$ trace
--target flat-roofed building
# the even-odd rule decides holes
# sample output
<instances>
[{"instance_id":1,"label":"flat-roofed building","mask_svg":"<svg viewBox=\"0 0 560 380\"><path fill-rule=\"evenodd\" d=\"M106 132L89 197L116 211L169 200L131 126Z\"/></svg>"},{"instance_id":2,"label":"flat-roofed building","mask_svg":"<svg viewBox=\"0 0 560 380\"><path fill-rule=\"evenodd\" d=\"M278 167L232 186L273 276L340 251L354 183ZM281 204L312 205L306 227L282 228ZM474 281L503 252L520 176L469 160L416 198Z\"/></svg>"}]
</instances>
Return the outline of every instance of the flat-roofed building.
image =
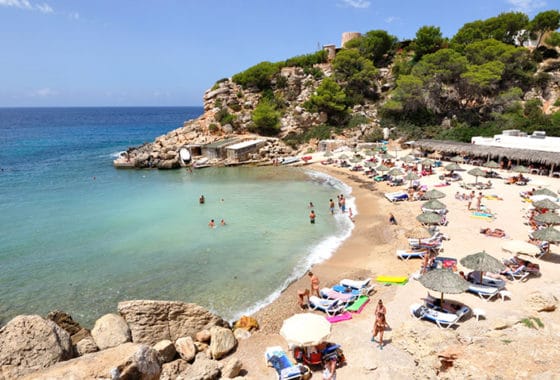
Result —
<instances>
[{"instance_id":1,"label":"flat-roofed building","mask_svg":"<svg viewBox=\"0 0 560 380\"><path fill-rule=\"evenodd\" d=\"M249 159L249 155L256 152L265 145L265 140L259 139L254 140L250 140L237 143L230 145L226 147L227 157L228 159L240 161L245 161Z\"/></svg>"},{"instance_id":2,"label":"flat-roofed building","mask_svg":"<svg viewBox=\"0 0 560 380\"><path fill-rule=\"evenodd\" d=\"M210 159L223 159L227 157L226 147L237 143L242 140L236 137L237 138L233 138L222 140L216 141L212 143L204 145L201 150L202 155Z\"/></svg>"}]
</instances>

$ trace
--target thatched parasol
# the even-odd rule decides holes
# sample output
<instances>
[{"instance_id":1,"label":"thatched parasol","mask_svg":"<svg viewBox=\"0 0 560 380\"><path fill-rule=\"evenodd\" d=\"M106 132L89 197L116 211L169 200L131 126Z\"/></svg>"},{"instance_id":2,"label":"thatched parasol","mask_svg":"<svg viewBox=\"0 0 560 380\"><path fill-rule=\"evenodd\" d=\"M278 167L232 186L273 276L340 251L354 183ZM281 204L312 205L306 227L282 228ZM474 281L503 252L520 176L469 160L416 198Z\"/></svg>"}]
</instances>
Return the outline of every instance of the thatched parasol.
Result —
<instances>
[{"instance_id":1,"label":"thatched parasol","mask_svg":"<svg viewBox=\"0 0 560 380\"><path fill-rule=\"evenodd\" d=\"M493 161L489 161L485 163L484 162L483 166L492 169L496 169L500 168L500 166L497 162Z\"/></svg>"},{"instance_id":2,"label":"thatched parasol","mask_svg":"<svg viewBox=\"0 0 560 380\"><path fill-rule=\"evenodd\" d=\"M424 166L431 166L435 163L431 160L426 158L421 161L421 164Z\"/></svg>"},{"instance_id":3,"label":"thatched parasol","mask_svg":"<svg viewBox=\"0 0 560 380\"><path fill-rule=\"evenodd\" d=\"M376 169L376 171L383 172L389 171L390 169L390 168L384 165L379 165Z\"/></svg>"},{"instance_id":4,"label":"thatched parasol","mask_svg":"<svg viewBox=\"0 0 560 380\"><path fill-rule=\"evenodd\" d=\"M404 174L404 172L399 168L391 168L387 174L394 177L397 176L403 176Z\"/></svg>"},{"instance_id":5,"label":"thatched parasol","mask_svg":"<svg viewBox=\"0 0 560 380\"><path fill-rule=\"evenodd\" d=\"M404 162L407 163L409 163L415 161L415 158L409 155L406 156L400 159Z\"/></svg>"},{"instance_id":6,"label":"thatched parasol","mask_svg":"<svg viewBox=\"0 0 560 380\"><path fill-rule=\"evenodd\" d=\"M445 166L445 169L449 171L456 171L465 170L457 164L456 163L452 163Z\"/></svg>"},{"instance_id":7,"label":"thatched parasol","mask_svg":"<svg viewBox=\"0 0 560 380\"><path fill-rule=\"evenodd\" d=\"M521 173L529 173L529 169L526 167L522 165L518 165L510 169L514 172Z\"/></svg>"},{"instance_id":8,"label":"thatched parasol","mask_svg":"<svg viewBox=\"0 0 560 380\"><path fill-rule=\"evenodd\" d=\"M447 208L447 206L441 202L436 199L432 199L427 202L425 202L422 206L423 209L438 210L443 210Z\"/></svg>"},{"instance_id":9,"label":"thatched parasol","mask_svg":"<svg viewBox=\"0 0 560 380\"><path fill-rule=\"evenodd\" d=\"M469 174L473 176L475 176L475 183L478 183L478 176L485 176L486 174L486 172L481 169L477 167L476 167L466 172Z\"/></svg>"},{"instance_id":10,"label":"thatched parasol","mask_svg":"<svg viewBox=\"0 0 560 380\"><path fill-rule=\"evenodd\" d=\"M534 220L540 223L546 224L548 226L556 225L560 224L560 215L558 215L554 213L548 212L549 213L539 214L534 217Z\"/></svg>"},{"instance_id":11,"label":"thatched parasol","mask_svg":"<svg viewBox=\"0 0 560 380\"><path fill-rule=\"evenodd\" d=\"M374 151L370 149L366 149L365 151L364 149L364 155L370 156L370 157L375 155L375 152Z\"/></svg>"},{"instance_id":12,"label":"thatched parasol","mask_svg":"<svg viewBox=\"0 0 560 380\"><path fill-rule=\"evenodd\" d=\"M460 276L449 269L443 268L441 269L434 269L427 272L419 278L420 283L425 287L431 290L437 291L441 293L441 302L443 303L443 293L456 294L461 293L467 290L470 286L470 284Z\"/></svg>"},{"instance_id":13,"label":"thatched parasol","mask_svg":"<svg viewBox=\"0 0 560 380\"><path fill-rule=\"evenodd\" d=\"M394 159L395 157L388 153L384 153L380 155L381 158L386 160L389 159Z\"/></svg>"},{"instance_id":14,"label":"thatched parasol","mask_svg":"<svg viewBox=\"0 0 560 380\"><path fill-rule=\"evenodd\" d=\"M353 163L358 163L362 161L360 158L356 157L352 157L349 161Z\"/></svg>"},{"instance_id":15,"label":"thatched parasol","mask_svg":"<svg viewBox=\"0 0 560 380\"><path fill-rule=\"evenodd\" d=\"M415 238L419 239L428 238L432 236L432 235L426 228L419 226L417 226L413 228L412 229L405 232L405 236L408 238Z\"/></svg>"},{"instance_id":16,"label":"thatched parasol","mask_svg":"<svg viewBox=\"0 0 560 380\"><path fill-rule=\"evenodd\" d=\"M334 154L330 151L326 151L324 154L324 157L332 157L333 155Z\"/></svg>"},{"instance_id":17,"label":"thatched parasol","mask_svg":"<svg viewBox=\"0 0 560 380\"><path fill-rule=\"evenodd\" d=\"M337 157L340 159L345 160L349 159L349 156L343 153L344 154L342 154L339 156Z\"/></svg>"},{"instance_id":18,"label":"thatched parasol","mask_svg":"<svg viewBox=\"0 0 560 380\"><path fill-rule=\"evenodd\" d=\"M500 261L483 250L483 251L463 257L460 261L461 264L467 268L477 271L484 272L489 272L498 273L506 269L505 265L502 263Z\"/></svg>"},{"instance_id":19,"label":"thatched parasol","mask_svg":"<svg viewBox=\"0 0 560 380\"><path fill-rule=\"evenodd\" d=\"M432 224L430 225L440 224L442 219L442 216L436 213L430 212L423 212L423 213L417 216L416 218L420 223L425 224Z\"/></svg>"},{"instance_id":20,"label":"thatched parasol","mask_svg":"<svg viewBox=\"0 0 560 380\"><path fill-rule=\"evenodd\" d=\"M548 199L544 199L536 202L533 202L532 206L538 209L542 209L555 210L559 208L560 208L560 206L556 203Z\"/></svg>"},{"instance_id":21,"label":"thatched parasol","mask_svg":"<svg viewBox=\"0 0 560 380\"><path fill-rule=\"evenodd\" d=\"M375 167L376 164L374 162L370 161L366 161L364 165L367 167L371 168Z\"/></svg>"},{"instance_id":22,"label":"thatched parasol","mask_svg":"<svg viewBox=\"0 0 560 380\"><path fill-rule=\"evenodd\" d=\"M534 239L537 239L542 241L546 241L550 243L556 243L560 242L560 231L557 230L552 227L547 227L547 228L535 231L531 234Z\"/></svg>"},{"instance_id":23,"label":"thatched parasol","mask_svg":"<svg viewBox=\"0 0 560 380\"><path fill-rule=\"evenodd\" d=\"M510 252L514 254L519 254L538 255L540 252L540 248L533 244L524 241L518 240L511 240L506 242L501 246L504 251Z\"/></svg>"},{"instance_id":24,"label":"thatched parasol","mask_svg":"<svg viewBox=\"0 0 560 380\"><path fill-rule=\"evenodd\" d=\"M417 180L421 178L419 175L412 171L408 171L404 177L402 178L405 180L410 181L409 183L409 187L412 187L412 181Z\"/></svg>"},{"instance_id":25,"label":"thatched parasol","mask_svg":"<svg viewBox=\"0 0 560 380\"><path fill-rule=\"evenodd\" d=\"M536 190L532 195L534 196L537 195L545 195L556 199L557 197L558 199L558 194L551 190L546 188Z\"/></svg>"},{"instance_id":26,"label":"thatched parasol","mask_svg":"<svg viewBox=\"0 0 560 380\"><path fill-rule=\"evenodd\" d=\"M462 156L458 155L455 156L450 159L450 161L457 163L461 162L461 164L464 160L464 158Z\"/></svg>"},{"instance_id":27,"label":"thatched parasol","mask_svg":"<svg viewBox=\"0 0 560 380\"><path fill-rule=\"evenodd\" d=\"M436 189L433 189L428 191L423 195L424 200L425 199L429 199L427 200L436 199L440 199L445 197L446 195L442 192Z\"/></svg>"}]
</instances>

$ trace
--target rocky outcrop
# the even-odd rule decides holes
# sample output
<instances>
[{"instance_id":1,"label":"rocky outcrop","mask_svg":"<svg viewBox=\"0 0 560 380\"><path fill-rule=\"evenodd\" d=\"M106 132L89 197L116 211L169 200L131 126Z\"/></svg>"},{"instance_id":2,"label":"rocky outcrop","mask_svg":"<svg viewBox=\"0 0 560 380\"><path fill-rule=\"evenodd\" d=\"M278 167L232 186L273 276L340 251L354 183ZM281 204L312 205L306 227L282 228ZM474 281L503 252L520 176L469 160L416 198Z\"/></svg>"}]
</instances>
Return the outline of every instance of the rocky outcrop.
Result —
<instances>
[{"instance_id":1,"label":"rocky outcrop","mask_svg":"<svg viewBox=\"0 0 560 380\"><path fill-rule=\"evenodd\" d=\"M214 360L208 359L204 353L197 354L193 365L189 367L186 371L177 377L178 380L216 380L221 378L221 368L219 362Z\"/></svg>"},{"instance_id":2,"label":"rocky outcrop","mask_svg":"<svg viewBox=\"0 0 560 380\"><path fill-rule=\"evenodd\" d=\"M78 322L74 321L71 315L63 311L55 310L48 313L47 318L55 323L60 327L69 333L71 336L76 334L83 329Z\"/></svg>"},{"instance_id":3,"label":"rocky outcrop","mask_svg":"<svg viewBox=\"0 0 560 380\"><path fill-rule=\"evenodd\" d=\"M0 378L18 378L25 374L48 367L58 362L69 359L73 356L73 352L70 335L51 320L47 320L37 315L22 315L14 318L0 329Z\"/></svg>"},{"instance_id":4,"label":"rocky outcrop","mask_svg":"<svg viewBox=\"0 0 560 380\"><path fill-rule=\"evenodd\" d=\"M94 328L92 329L91 333L94 340L99 349L104 349L117 346L117 345L131 341L131 333L125 320L121 316L114 314L106 314L95 322Z\"/></svg>"},{"instance_id":5,"label":"rocky outcrop","mask_svg":"<svg viewBox=\"0 0 560 380\"><path fill-rule=\"evenodd\" d=\"M220 359L226 355L234 349L237 345L237 341L233 334L232 330L221 327L215 326L210 329L211 337L210 346L209 346L212 358L216 359Z\"/></svg>"},{"instance_id":6,"label":"rocky outcrop","mask_svg":"<svg viewBox=\"0 0 560 380\"><path fill-rule=\"evenodd\" d=\"M178 353L182 359L188 362L192 362L197 352L197 349L192 338L190 337L181 337L175 342L175 346Z\"/></svg>"},{"instance_id":7,"label":"rocky outcrop","mask_svg":"<svg viewBox=\"0 0 560 380\"><path fill-rule=\"evenodd\" d=\"M161 340L168 340L175 341L179 338L189 336L194 337L198 331L209 328L213 326L228 326L227 322L220 317L212 313L206 309L196 304L173 301L163 301L138 300L134 301L127 301L118 303L118 311L128 324L132 335L132 341L136 343L145 343L151 345L155 344Z\"/></svg>"}]
</instances>

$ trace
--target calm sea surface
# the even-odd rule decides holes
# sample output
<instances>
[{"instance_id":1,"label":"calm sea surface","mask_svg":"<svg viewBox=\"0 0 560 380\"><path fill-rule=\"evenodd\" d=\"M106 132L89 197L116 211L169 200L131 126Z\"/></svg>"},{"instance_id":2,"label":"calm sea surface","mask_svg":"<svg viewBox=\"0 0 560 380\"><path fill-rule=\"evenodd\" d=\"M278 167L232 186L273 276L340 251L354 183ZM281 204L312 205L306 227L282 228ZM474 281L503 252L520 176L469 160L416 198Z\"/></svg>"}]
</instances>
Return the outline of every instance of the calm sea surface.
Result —
<instances>
[{"instance_id":1,"label":"calm sea surface","mask_svg":"<svg viewBox=\"0 0 560 380\"><path fill-rule=\"evenodd\" d=\"M327 259L353 228L346 216L328 214L328 200L341 193L349 194L350 189L334 179L314 172L287 168L212 168L193 171L115 170L111 163L118 152L154 139L202 113L201 107L167 107L163 108L32 108L0 109L0 325L19 314L45 314L54 309L64 310L89 328L96 319L107 312L115 312L118 301L133 299L164 299L198 303L231 320L272 301L286 285L302 274L309 265ZM316 205L317 223L311 226L308 219L310 200ZM227 225L209 229L209 219L225 219ZM205 194L206 204L198 205L198 196Z\"/></svg>"}]
</instances>

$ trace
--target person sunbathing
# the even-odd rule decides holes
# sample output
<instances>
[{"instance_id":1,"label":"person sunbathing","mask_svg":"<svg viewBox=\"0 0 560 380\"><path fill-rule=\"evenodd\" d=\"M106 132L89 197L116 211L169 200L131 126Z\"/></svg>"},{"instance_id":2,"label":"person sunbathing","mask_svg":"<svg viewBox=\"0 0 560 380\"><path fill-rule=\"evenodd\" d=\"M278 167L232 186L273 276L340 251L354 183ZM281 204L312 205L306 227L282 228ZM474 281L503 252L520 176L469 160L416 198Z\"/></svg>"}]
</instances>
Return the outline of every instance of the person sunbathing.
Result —
<instances>
[{"instance_id":1,"label":"person sunbathing","mask_svg":"<svg viewBox=\"0 0 560 380\"><path fill-rule=\"evenodd\" d=\"M505 237L505 231L501 230L503 229L496 228L493 230L490 228L482 228L480 231L480 233L485 235L488 236L497 237L501 238Z\"/></svg>"}]
</instances>

